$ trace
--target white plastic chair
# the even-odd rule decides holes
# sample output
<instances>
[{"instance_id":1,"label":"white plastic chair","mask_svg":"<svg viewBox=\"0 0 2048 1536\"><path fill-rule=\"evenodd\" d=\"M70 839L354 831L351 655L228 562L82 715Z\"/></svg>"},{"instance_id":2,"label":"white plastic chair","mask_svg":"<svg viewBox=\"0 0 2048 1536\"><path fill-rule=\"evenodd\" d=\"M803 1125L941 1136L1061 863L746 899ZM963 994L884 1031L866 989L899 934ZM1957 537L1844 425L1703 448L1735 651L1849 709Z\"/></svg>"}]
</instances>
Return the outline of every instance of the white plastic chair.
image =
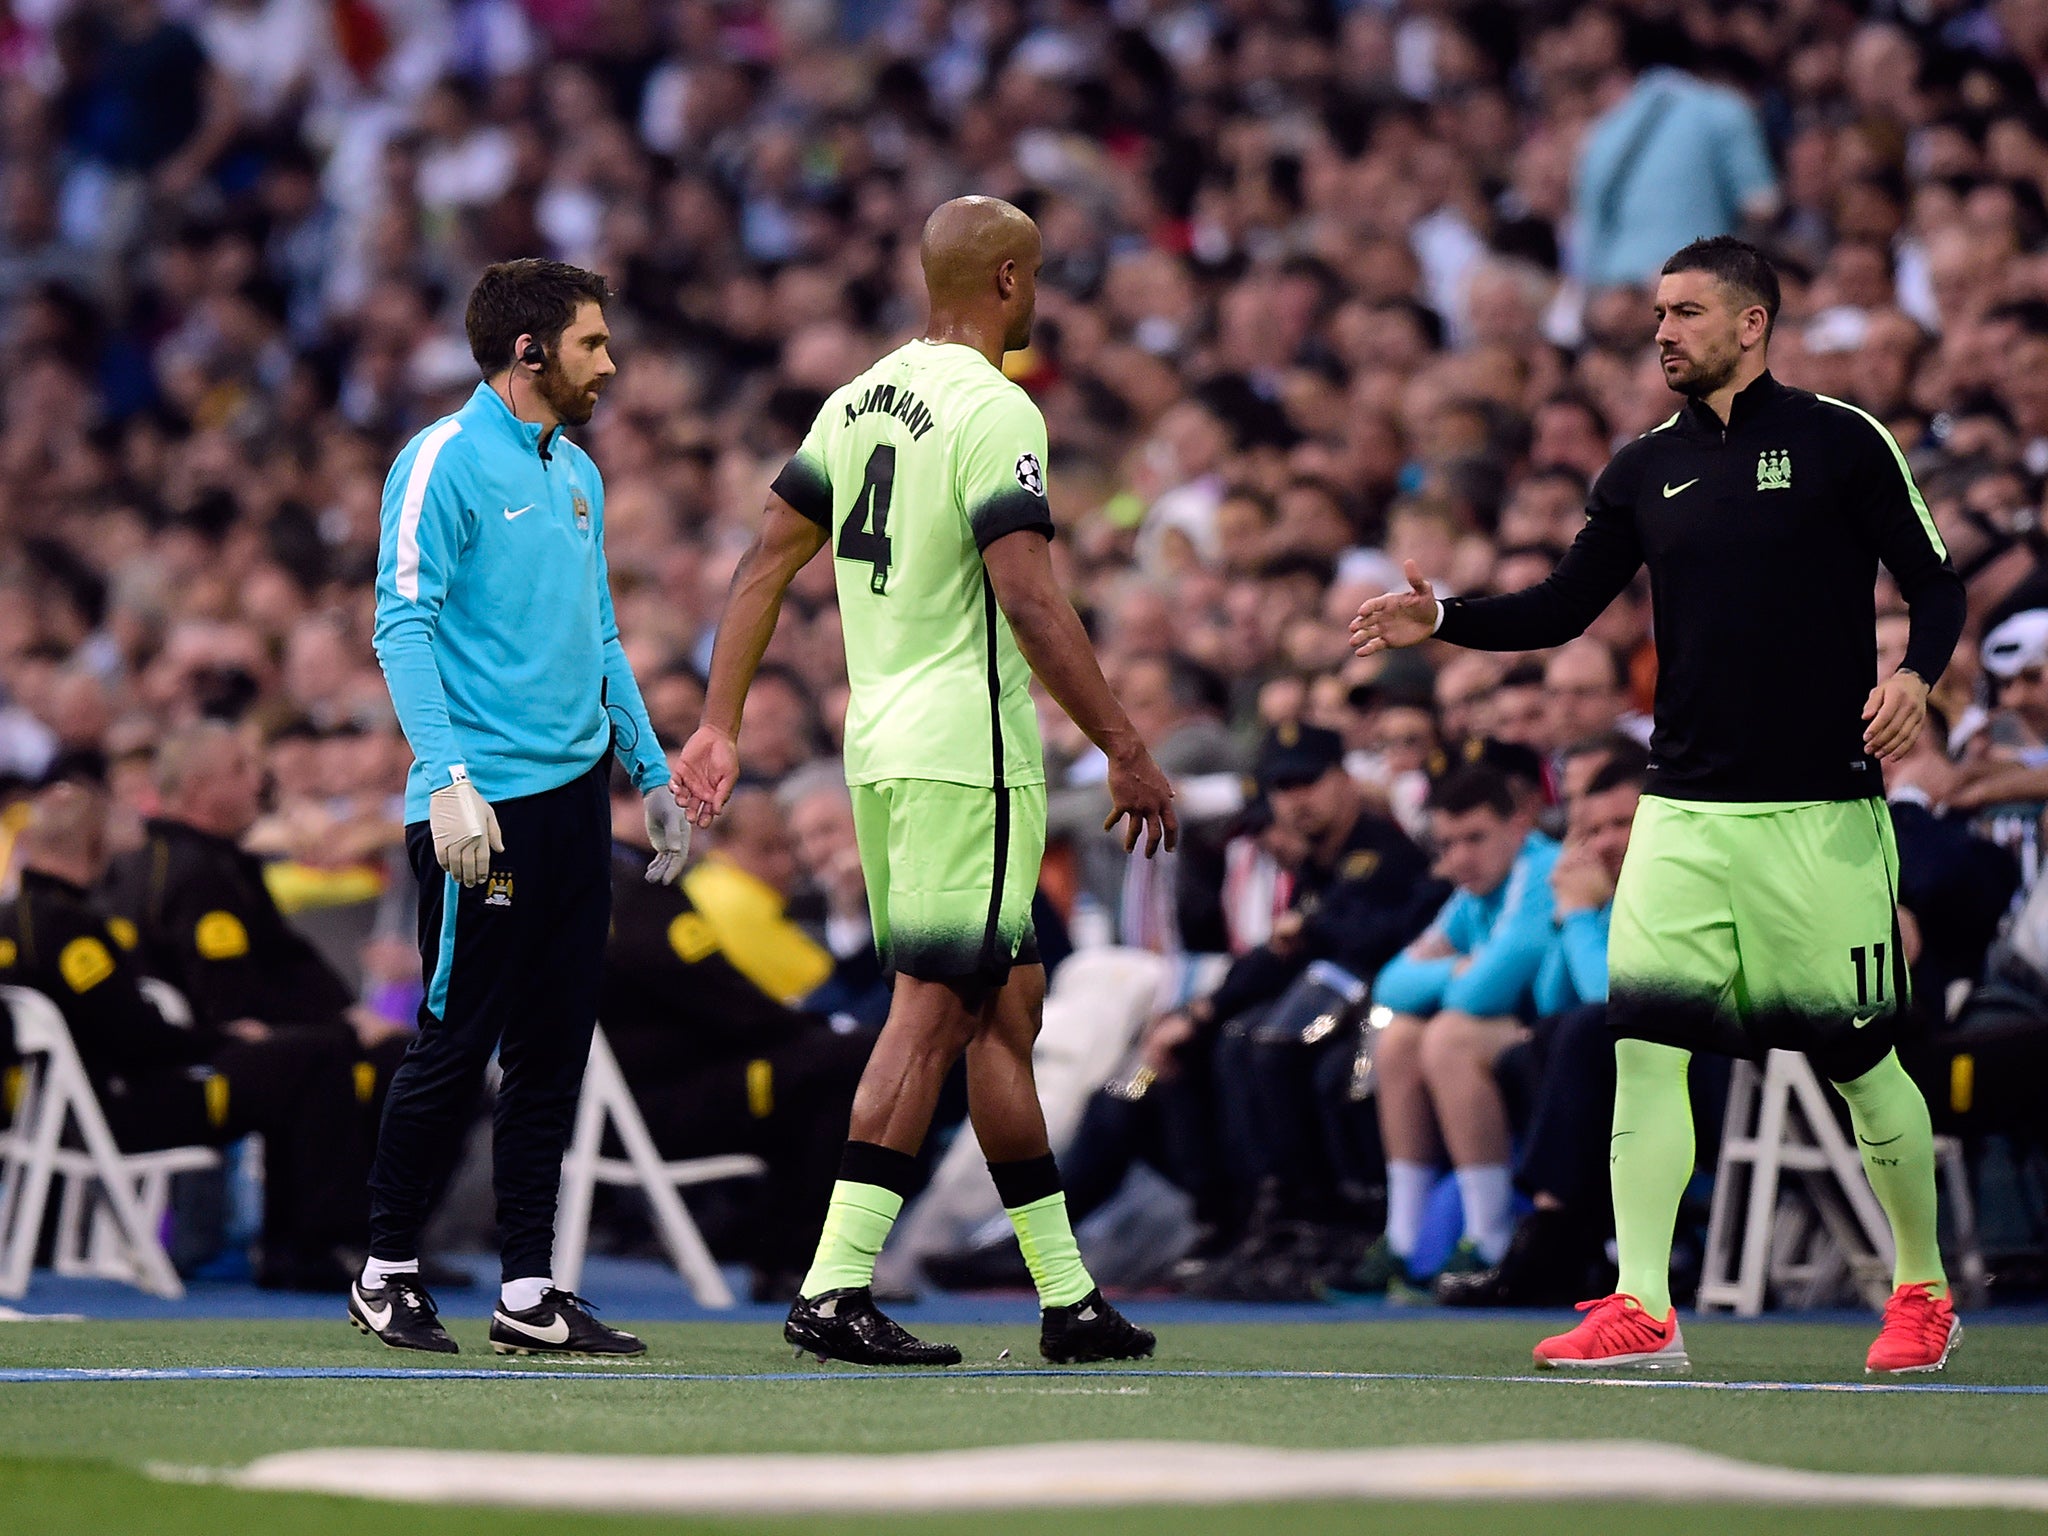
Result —
<instances>
[{"instance_id":1,"label":"white plastic chair","mask_svg":"<svg viewBox=\"0 0 2048 1536\"><path fill-rule=\"evenodd\" d=\"M52 1183L62 1178L55 1261L59 1273L117 1279L164 1298L180 1299L185 1291L158 1237L172 1174L219 1166L214 1149L194 1146L124 1155L115 1141L58 1006L39 992L5 985L0 994L12 1017L16 1050L23 1059L22 1085L12 1128L0 1141L0 1297L17 1300L26 1292ZM167 1014L190 1013L171 988L145 983L152 1000ZM75 1122L82 1149L63 1146L65 1128Z\"/></svg>"},{"instance_id":2,"label":"white plastic chair","mask_svg":"<svg viewBox=\"0 0 2048 1536\"><path fill-rule=\"evenodd\" d=\"M1893 1249L1890 1228L1853 1145L1840 1128L1826 1090L1802 1054L1772 1050L1762 1070L1747 1060L1735 1062L1712 1201L1706 1259L1696 1306L1702 1313L1724 1308L1746 1317L1760 1314L1771 1291L1808 1306L1822 1304L1846 1277L1873 1307L1881 1307L1890 1292ZM1981 1297L1986 1272L1961 1147L1953 1137L1936 1137L1936 1158L1956 1239L1958 1300L1967 1304ZM1782 1198L1795 1187L1802 1200Z\"/></svg>"},{"instance_id":3,"label":"white plastic chair","mask_svg":"<svg viewBox=\"0 0 2048 1536\"><path fill-rule=\"evenodd\" d=\"M557 1285L573 1291L579 1284L587 1251L593 1191L596 1184L639 1187L650 1202L657 1230L676 1270L701 1306L730 1308L736 1299L677 1190L683 1187L763 1174L767 1167L761 1159L744 1153L671 1161L662 1161L601 1028L594 1032L572 1141L565 1156L558 1209L553 1278ZM601 1156L607 1121L615 1129L627 1156L622 1160Z\"/></svg>"}]
</instances>

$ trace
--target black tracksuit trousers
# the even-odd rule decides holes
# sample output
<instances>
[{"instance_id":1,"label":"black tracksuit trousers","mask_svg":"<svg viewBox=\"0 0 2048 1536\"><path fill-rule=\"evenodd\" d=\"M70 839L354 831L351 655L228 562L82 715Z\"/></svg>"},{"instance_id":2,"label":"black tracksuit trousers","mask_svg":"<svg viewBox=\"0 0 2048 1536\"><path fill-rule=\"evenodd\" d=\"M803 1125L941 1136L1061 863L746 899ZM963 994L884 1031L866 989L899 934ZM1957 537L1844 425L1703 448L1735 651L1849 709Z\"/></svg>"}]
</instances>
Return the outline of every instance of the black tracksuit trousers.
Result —
<instances>
[{"instance_id":1,"label":"black tracksuit trousers","mask_svg":"<svg viewBox=\"0 0 2048 1536\"><path fill-rule=\"evenodd\" d=\"M445 1182L492 1051L498 1051L502 1075L494 1121L494 1174L504 1280L550 1276L561 1164L573 1127L596 1016L610 909L609 757L559 789L493 803L504 843L484 883L463 889L438 866L427 822L407 826L407 850L420 888L419 937L427 988L417 1034L388 1089L371 1181L371 1256L385 1260L414 1259L432 1196Z\"/></svg>"}]
</instances>

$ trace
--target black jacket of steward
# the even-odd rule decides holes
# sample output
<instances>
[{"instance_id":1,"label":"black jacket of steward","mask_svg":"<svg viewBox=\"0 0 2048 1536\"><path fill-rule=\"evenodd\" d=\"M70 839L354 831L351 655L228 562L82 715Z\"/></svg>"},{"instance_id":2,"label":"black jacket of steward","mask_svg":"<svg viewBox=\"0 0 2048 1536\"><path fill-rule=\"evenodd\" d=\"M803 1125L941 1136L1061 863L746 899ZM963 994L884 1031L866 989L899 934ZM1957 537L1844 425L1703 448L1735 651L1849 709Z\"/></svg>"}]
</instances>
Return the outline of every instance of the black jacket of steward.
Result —
<instances>
[{"instance_id":1,"label":"black jacket of steward","mask_svg":"<svg viewBox=\"0 0 2048 1536\"><path fill-rule=\"evenodd\" d=\"M23 872L17 898L0 906L0 984L28 987L49 997L62 1013L87 1073L102 1088L113 1079L144 1078L156 1072L186 1068L202 1061L202 1043L196 1033L167 1023L139 990L134 931L119 918L110 918L85 890L53 876L32 870Z\"/></svg>"},{"instance_id":2,"label":"black jacket of steward","mask_svg":"<svg viewBox=\"0 0 2048 1536\"><path fill-rule=\"evenodd\" d=\"M613 911L604 964L599 1021L629 1081L684 1076L725 1061L757 1057L793 1041L809 1029L829 1027L822 1016L787 1007L761 990L724 956L712 926L697 911L681 885L649 884L643 877L646 852L615 843L613 851Z\"/></svg>"},{"instance_id":3,"label":"black jacket of steward","mask_svg":"<svg viewBox=\"0 0 2048 1536\"><path fill-rule=\"evenodd\" d=\"M158 819L148 822L145 846L114 861L100 893L109 909L136 927L144 968L177 986L190 1003L201 1031L215 1031L237 1019L250 1018L274 1025L322 1025L347 1029L347 1011L355 999L348 986L307 939L290 926L264 883L261 862L232 842L178 822Z\"/></svg>"}]
</instances>

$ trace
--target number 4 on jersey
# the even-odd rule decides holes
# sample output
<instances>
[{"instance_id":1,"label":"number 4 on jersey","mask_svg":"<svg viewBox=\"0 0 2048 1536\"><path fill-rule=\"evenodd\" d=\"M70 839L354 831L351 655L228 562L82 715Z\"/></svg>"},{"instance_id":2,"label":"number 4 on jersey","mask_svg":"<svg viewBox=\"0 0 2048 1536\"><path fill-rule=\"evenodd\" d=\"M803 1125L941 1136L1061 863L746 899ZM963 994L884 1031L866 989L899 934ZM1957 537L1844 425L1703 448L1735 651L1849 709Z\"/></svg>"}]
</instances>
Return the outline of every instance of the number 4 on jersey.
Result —
<instances>
[{"instance_id":1,"label":"number 4 on jersey","mask_svg":"<svg viewBox=\"0 0 2048 1536\"><path fill-rule=\"evenodd\" d=\"M835 551L838 558L868 563L872 566L871 591L876 595L886 595L886 583L891 561L891 542L887 535L887 521L890 508L896 464L896 448L883 443L874 448L866 465L864 481L843 523Z\"/></svg>"}]
</instances>

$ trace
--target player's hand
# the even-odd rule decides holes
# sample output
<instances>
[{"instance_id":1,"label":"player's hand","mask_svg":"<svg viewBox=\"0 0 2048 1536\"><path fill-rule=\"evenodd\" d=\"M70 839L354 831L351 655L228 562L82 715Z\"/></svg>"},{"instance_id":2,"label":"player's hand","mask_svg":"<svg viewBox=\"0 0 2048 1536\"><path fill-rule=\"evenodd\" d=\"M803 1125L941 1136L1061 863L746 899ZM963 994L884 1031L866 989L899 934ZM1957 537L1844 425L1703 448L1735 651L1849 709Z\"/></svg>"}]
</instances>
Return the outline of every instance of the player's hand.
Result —
<instances>
[{"instance_id":1,"label":"player's hand","mask_svg":"<svg viewBox=\"0 0 2048 1536\"><path fill-rule=\"evenodd\" d=\"M679 755L670 788L690 824L700 829L708 827L714 817L723 810L738 779L740 765L735 739L710 725L702 725L694 732Z\"/></svg>"},{"instance_id":2,"label":"player's hand","mask_svg":"<svg viewBox=\"0 0 2048 1536\"><path fill-rule=\"evenodd\" d=\"M1137 746L1126 756L1111 759L1108 782L1113 808L1103 825L1106 832L1128 817L1123 839L1126 853L1135 851L1142 839L1147 858L1154 856L1162 844L1170 852L1178 846L1178 823L1173 805L1174 791L1168 778L1143 746Z\"/></svg>"},{"instance_id":3,"label":"player's hand","mask_svg":"<svg viewBox=\"0 0 2048 1536\"><path fill-rule=\"evenodd\" d=\"M1426 580L1412 558L1404 563L1404 573L1410 585L1407 591L1390 593L1365 601L1350 626L1350 641L1358 656L1368 656L1390 648L1403 648L1421 643L1435 632L1437 620L1437 600L1430 581Z\"/></svg>"},{"instance_id":4,"label":"player's hand","mask_svg":"<svg viewBox=\"0 0 2048 1536\"><path fill-rule=\"evenodd\" d=\"M644 793L645 823L654 855L645 873L647 884L673 884L682 872L689 853L692 827L670 786L662 785Z\"/></svg>"},{"instance_id":5,"label":"player's hand","mask_svg":"<svg viewBox=\"0 0 2048 1536\"><path fill-rule=\"evenodd\" d=\"M1902 669L1880 683L1869 695L1861 717L1867 722L1864 738L1864 749L1883 761L1892 761L1904 755L1915 743L1925 723L1929 684L1916 674Z\"/></svg>"},{"instance_id":6,"label":"player's hand","mask_svg":"<svg viewBox=\"0 0 2048 1536\"><path fill-rule=\"evenodd\" d=\"M504 851L504 844L495 812L460 769L460 777L430 795L430 830L437 863L466 888L481 883L489 871L492 853Z\"/></svg>"}]
</instances>

